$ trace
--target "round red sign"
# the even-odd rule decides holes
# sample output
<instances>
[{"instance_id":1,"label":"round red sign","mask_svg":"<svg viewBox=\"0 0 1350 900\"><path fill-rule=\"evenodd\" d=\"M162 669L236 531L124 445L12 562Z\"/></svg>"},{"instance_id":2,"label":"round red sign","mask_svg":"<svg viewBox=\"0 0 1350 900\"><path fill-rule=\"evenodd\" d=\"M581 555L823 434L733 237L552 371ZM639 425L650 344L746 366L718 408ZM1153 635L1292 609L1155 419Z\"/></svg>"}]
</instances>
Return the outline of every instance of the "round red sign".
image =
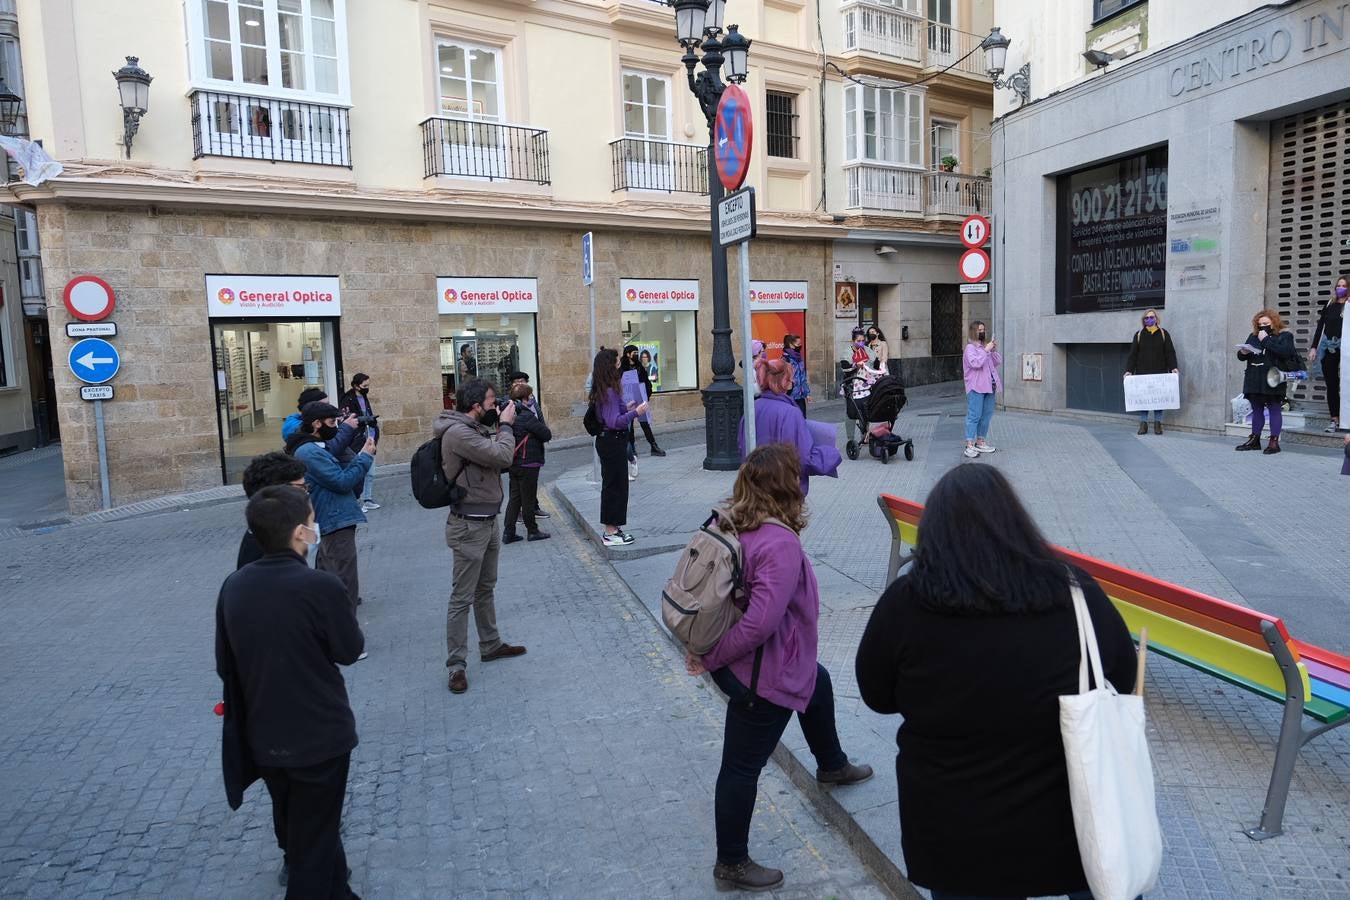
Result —
<instances>
[{"instance_id":1,"label":"round red sign","mask_svg":"<svg viewBox=\"0 0 1350 900\"><path fill-rule=\"evenodd\" d=\"M727 191L735 191L742 186L749 168L753 141L753 130L749 95L736 84L726 85L719 104L714 125L714 152L716 168L719 180Z\"/></svg>"},{"instance_id":2,"label":"round red sign","mask_svg":"<svg viewBox=\"0 0 1350 900\"><path fill-rule=\"evenodd\" d=\"M978 214L970 216L963 221L961 228L961 241L967 247L973 249L982 247L988 239L990 232L990 222L984 217Z\"/></svg>"},{"instance_id":3,"label":"round red sign","mask_svg":"<svg viewBox=\"0 0 1350 900\"><path fill-rule=\"evenodd\" d=\"M983 281L988 275L990 271L990 259L985 251L978 249L968 249L961 257L959 263L960 273L964 280L971 283Z\"/></svg>"},{"instance_id":4,"label":"round red sign","mask_svg":"<svg viewBox=\"0 0 1350 900\"><path fill-rule=\"evenodd\" d=\"M90 275L81 275L70 280L65 287L63 295L64 304L70 314L77 319L90 322L102 320L113 312L115 305L115 293L109 284L99 277Z\"/></svg>"}]
</instances>

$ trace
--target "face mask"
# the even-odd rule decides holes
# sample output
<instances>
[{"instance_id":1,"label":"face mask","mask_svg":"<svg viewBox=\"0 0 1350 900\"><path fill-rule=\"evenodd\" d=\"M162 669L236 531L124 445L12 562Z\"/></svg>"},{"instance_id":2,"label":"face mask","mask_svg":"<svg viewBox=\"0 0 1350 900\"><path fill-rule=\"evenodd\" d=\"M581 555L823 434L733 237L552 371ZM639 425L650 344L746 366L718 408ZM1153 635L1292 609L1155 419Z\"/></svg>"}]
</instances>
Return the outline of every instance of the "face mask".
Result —
<instances>
[{"instance_id":1,"label":"face mask","mask_svg":"<svg viewBox=\"0 0 1350 900\"><path fill-rule=\"evenodd\" d=\"M1153 317L1148 317L1144 319L1144 325L1151 327L1157 325L1157 319Z\"/></svg>"},{"instance_id":2,"label":"face mask","mask_svg":"<svg viewBox=\"0 0 1350 900\"><path fill-rule=\"evenodd\" d=\"M1270 324L1259 324L1259 330L1263 330L1268 332L1272 330L1273 326Z\"/></svg>"},{"instance_id":3,"label":"face mask","mask_svg":"<svg viewBox=\"0 0 1350 900\"><path fill-rule=\"evenodd\" d=\"M314 541L305 541L306 545L310 547L318 546L321 540L321 533L319 524L317 522L312 526L303 526L311 529L314 534Z\"/></svg>"},{"instance_id":4,"label":"face mask","mask_svg":"<svg viewBox=\"0 0 1350 900\"><path fill-rule=\"evenodd\" d=\"M359 393L364 396L364 395L368 395L369 389L368 387L363 387L358 389Z\"/></svg>"},{"instance_id":5,"label":"face mask","mask_svg":"<svg viewBox=\"0 0 1350 900\"><path fill-rule=\"evenodd\" d=\"M495 407L484 411L480 417L479 423L487 427L491 427L497 424L499 420L499 411Z\"/></svg>"},{"instance_id":6,"label":"face mask","mask_svg":"<svg viewBox=\"0 0 1350 900\"><path fill-rule=\"evenodd\" d=\"M855 346L860 347L860 348L865 346L865 342L862 338L858 338L855 342Z\"/></svg>"},{"instance_id":7,"label":"face mask","mask_svg":"<svg viewBox=\"0 0 1350 900\"><path fill-rule=\"evenodd\" d=\"M318 437L323 441L327 441L332 439L336 436L338 429L334 426L321 426L317 432Z\"/></svg>"},{"instance_id":8,"label":"face mask","mask_svg":"<svg viewBox=\"0 0 1350 900\"><path fill-rule=\"evenodd\" d=\"M986 341L987 335L985 331L981 331L977 333L977 337L979 341Z\"/></svg>"},{"instance_id":9,"label":"face mask","mask_svg":"<svg viewBox=\"0 0 1350 900\"><path fill-rule=\"evenodd\" d=\"M1345 286L1337 286L1335 289L1335 296L1339 299L1346 298L1349 293L1350 295L1350 289Z\"/></svg>"}]
</instances>

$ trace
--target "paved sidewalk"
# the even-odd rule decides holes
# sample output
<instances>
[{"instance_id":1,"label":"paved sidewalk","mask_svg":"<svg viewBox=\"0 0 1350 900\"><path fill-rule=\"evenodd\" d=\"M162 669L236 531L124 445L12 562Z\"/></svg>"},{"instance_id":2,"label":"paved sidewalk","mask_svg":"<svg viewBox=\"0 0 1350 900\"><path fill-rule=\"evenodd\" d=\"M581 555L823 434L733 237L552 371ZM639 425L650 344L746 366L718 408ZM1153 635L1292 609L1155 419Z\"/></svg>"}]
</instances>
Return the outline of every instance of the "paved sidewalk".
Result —
<instances>
[{"instance_id":1,"label":"paved sidewalk","mask_svg":"<svg viewBox=\"0 0 1350 900\"><path fill-rule=\"evenodd\" d=\"M1350 652L1350 603L1342 569L1350 559L1342 523L1350 521L1350 480L1339 477L1340 455L1322 448L1273 456L1234 453L1229 440L1186 434L1136 436L1132 427L999 412L990 437L1000 450L969 464L996 465L1010 477L1051 541L1284 617L1294 635L1342 652ZM1158 897L1269 898L1350 897L1350 729L1335 731L1307 745L1298 763L1281 838L1256 844L1240 833L1260 818L1282 707L1156 656L1149 667L1150 727L1167 855ZM914 462L845 461L838 480L813 478L804 543L815 563L822 593L821 658L834 677L844 749L874 765L883 776L836 800L832 814L902 873L893 769L897 718L874 715L861 705L852 671L857 644L883 583L890 532L873 499L882 490L921 501L943 472L966 461L960 454L963 412L958 398L938 396L909 405L896 430L917 442ZM639 540L628 554L611 554L616 570L658 617L659 593L689 532L729 493L734 474L704 472L700 450L683 450L661 461L644 461L631 493L629 529ZM578 471L557 480L554 494L593 535L598 495ZM786 735L784 760L797 776L814 768L797 726Z\"/></svg>"},{"instance_id":2,"label":"paved sidewalk","mask_svg":"<svg viewBox=\"0 0 1350 900\"><path fill-rule=\"evenodd\" d=\"M380 480L381 508L361 531L362 621L371 658L345 670L362 741L354 755L343 830L357 892L368 898L711 898L715 850L711 795L720 755L723 706L707 685L684 674L682 659L608 565L556 515L553 541L504 547L498 610L503 637L530 647L525 658L469 666L470 692L458 697L446 692L443 637L451 557L443 542L443 514L416 507L402 478ZM242 503L234 502L1 539L0 630L0 722L0 894L6 897L279 897L268 800L261 784L250 789L240 812L229 812L220 780L219 721L210 710L221 694L212 659L213 610L219 582L232 566L242 526ZM881 899L888 896L845 843L774 765L763 776L751 843L757 857L786 869L788 881L775 897Z\"/></svg>"}]
</instances>

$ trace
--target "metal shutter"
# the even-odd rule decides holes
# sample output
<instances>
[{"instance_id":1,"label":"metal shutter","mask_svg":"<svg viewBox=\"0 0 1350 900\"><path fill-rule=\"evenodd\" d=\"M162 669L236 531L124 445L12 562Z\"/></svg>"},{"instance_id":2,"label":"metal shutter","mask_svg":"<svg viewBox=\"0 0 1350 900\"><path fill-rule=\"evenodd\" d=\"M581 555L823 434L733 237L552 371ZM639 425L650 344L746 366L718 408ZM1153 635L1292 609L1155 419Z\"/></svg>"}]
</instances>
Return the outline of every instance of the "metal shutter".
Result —
<instances>
[{"instance_id":1,"label":"metal shutter","mask_svg":"<svg viewBox=\"0 0 1350 900\"><path fill-rule=\"evenodd\" d=\"M1277 310L1294 332L1301 353L1309 348L1320 306L1328 301L1336 277L1350 271L1350 159L1350 102L1342 102L1271 122L1271 150L1266 298L1268 305ZM1297 385L1290 394L1314 414L1325 415L1325 384L1320 379Z\"/></svg>"}]
</instances>

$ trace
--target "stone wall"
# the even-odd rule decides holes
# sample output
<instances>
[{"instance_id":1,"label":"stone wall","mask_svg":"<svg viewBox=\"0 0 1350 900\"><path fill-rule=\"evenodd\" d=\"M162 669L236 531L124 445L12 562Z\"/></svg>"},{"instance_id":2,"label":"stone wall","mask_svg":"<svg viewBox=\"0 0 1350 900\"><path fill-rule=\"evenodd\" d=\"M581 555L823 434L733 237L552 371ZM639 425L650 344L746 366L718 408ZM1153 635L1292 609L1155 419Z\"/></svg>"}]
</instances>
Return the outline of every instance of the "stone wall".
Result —
<instances>
[{"instance_id":1,"label":"stone wall","mask_svg":"<svg viewBox=\"0 0 1350 900\"><path fill-rule=\"evenodd\" d=\"M541 297L538 321L540 389L559 437L582 433L572 405L580 403L590 364L588 298L580 273L580 226L575 232L526 227L310 217L139 207L116 208L47 204L38 209L48 306L57 357L62 359L71 342L62 335L68 316L60 299L65 283L76 274L95 274L107 280L117 293L115 342L123 359L114 401L105 405L113 505L221 484L221 467L210 331L203 284L206 273L338 275L342 281L341 370L370 372L377 386L371 397L382 417L381 463L406 461L441 410L436 275L538 277ZM596 231L597 340L611 346L620 340L618 277L700 278L703 304L698 321L701 385L710 379L712 296L707 239L686 235ZM98 507L99 485L92 407L78 400L78 381L60 364L56 373L70 506L78 514ZM810 281L812 302L824 302L829 250L826 243L760 240L753 251L754 277ZM701 394L691 391L661 396L656 411L657 423L702 417ZM817 340L812 376L825 375L824 342ZM824 307L807 328L826 321ZM732 304L732 327L739 325L738 306Z\"/></svg>"}]
</instances>

